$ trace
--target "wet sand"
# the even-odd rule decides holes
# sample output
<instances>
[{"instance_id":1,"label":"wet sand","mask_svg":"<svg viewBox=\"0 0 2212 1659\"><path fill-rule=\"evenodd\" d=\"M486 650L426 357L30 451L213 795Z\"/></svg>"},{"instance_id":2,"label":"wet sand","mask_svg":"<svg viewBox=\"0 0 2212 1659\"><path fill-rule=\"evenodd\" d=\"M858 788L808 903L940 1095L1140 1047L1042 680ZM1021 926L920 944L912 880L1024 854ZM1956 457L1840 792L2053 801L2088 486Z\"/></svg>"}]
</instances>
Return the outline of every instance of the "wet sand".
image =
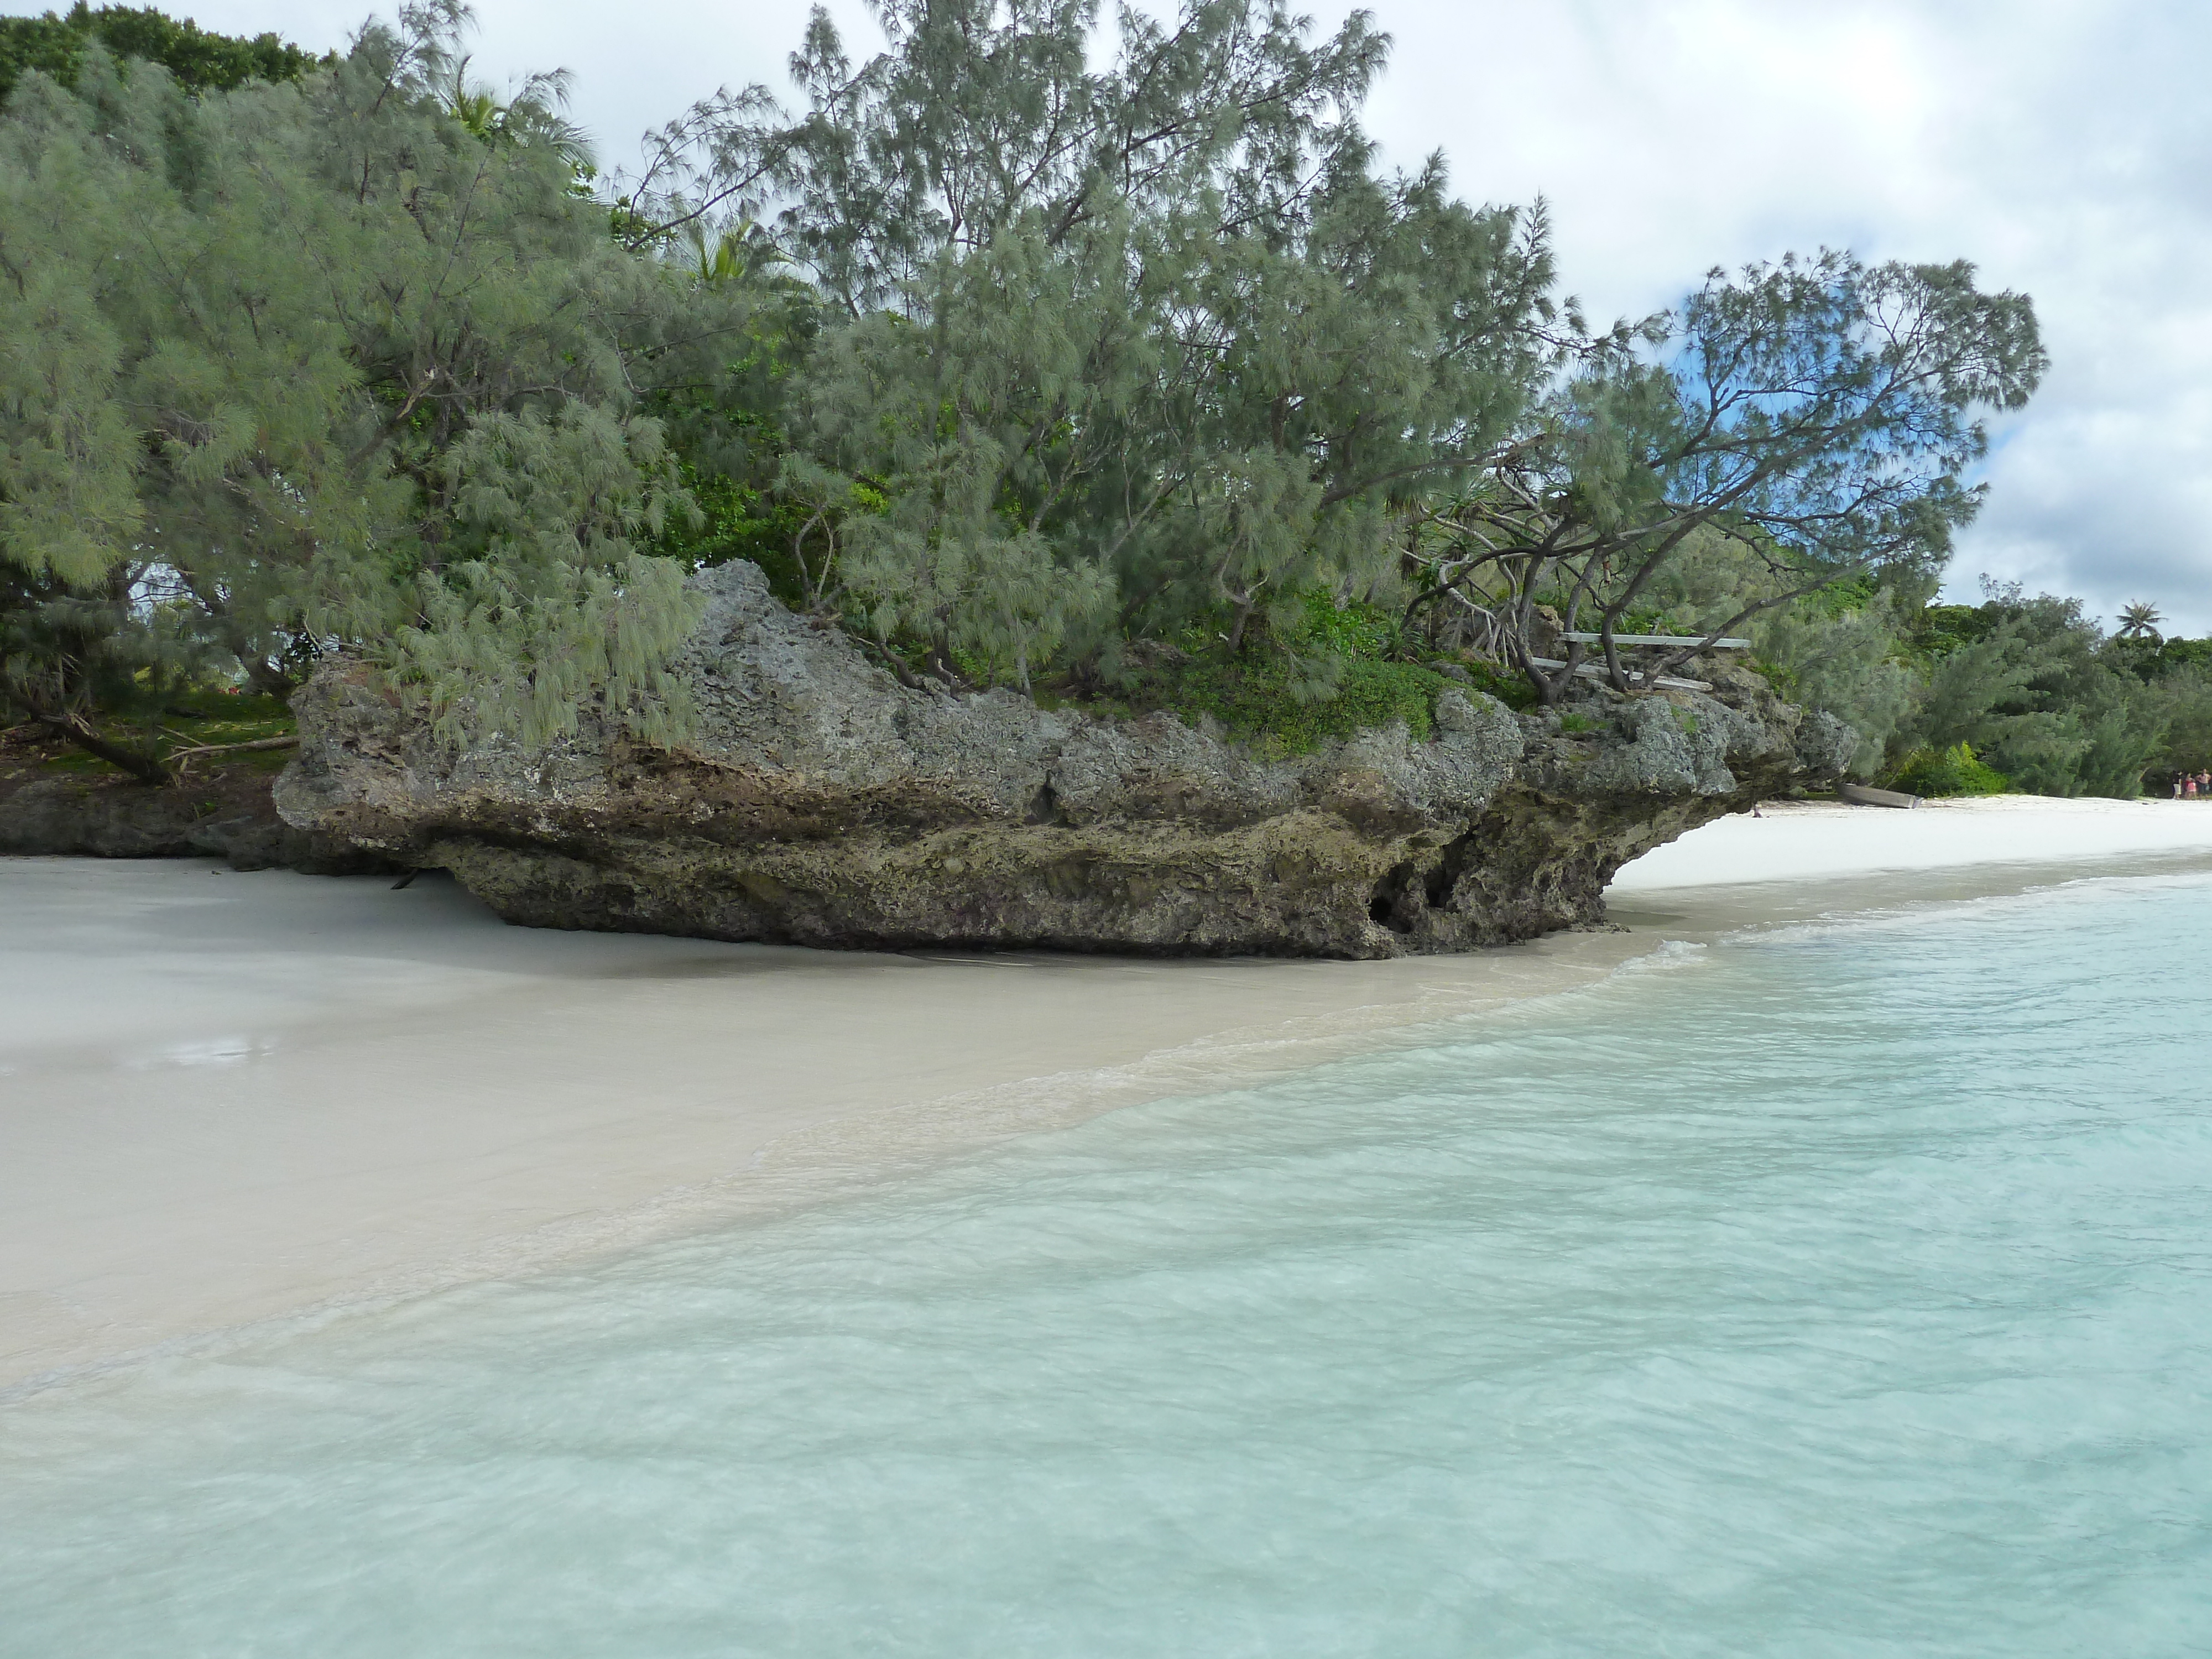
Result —
<instances>
[{"instance_id":1,"label":"wet sand","mask_svg":"<svg viewBox=\"0 0 2212 1659\"><path fill-rule=\"evenodd\" d=\"M1584 934L1468 957L1376 963L1155 961L1043 955L867 954L509 928L440 876L394 892L386 880L223 872L206 864L0 859L0 1388L325 1304L374 1299L600 1249L761 1206L807 1201L994 1134L1311 1063L1372 1034L1595 981L1644 945L1625 934Z\"/></svg>"},{"instance_id":2,"label":"wet sand","mask_svg":"<svg viewBox=\"0 0 2212 1659\"><path fill-rule=\"evenodd\" d=\"M0 1390L30 1386L318 1309L358 1305L853 1190L984 1139L1172 1093L1237 1086L1483 1010L1590 983L1660 944L1763 921L2007 890L2096 872L2212 864L2212 805L2003 799L1906 811L1794 806L1717 823L1625 871L1612 896L1621 932L1577 934L1472 956L1372 963L837 952L507 928L441 877L395 892L386 881L232 872L200 863L0 859Z\"/></svg>"}]
</instances>

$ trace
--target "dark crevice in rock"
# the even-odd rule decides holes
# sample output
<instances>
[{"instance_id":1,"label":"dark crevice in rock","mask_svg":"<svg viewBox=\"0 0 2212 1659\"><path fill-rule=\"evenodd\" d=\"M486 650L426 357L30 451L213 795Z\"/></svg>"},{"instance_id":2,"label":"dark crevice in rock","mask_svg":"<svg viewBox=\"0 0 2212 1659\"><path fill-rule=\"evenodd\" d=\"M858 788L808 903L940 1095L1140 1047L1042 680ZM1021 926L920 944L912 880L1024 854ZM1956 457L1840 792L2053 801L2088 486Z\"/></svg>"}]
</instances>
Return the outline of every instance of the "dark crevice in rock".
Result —
<instances>
[{"instance_id":1,"label":"dark crevice in rock","mask_svg":"<svg viewBox=\"0 0 2212 1659\"><path fill-rule=\"evenodd\" d=\"M1468 842L1467 837L1462 836L1449 843L1443 850L1436 864L1429 872L1425 884L1424 891L1428 908L1441 911L1448 907L1457 882L1461 865L1468 856Z\"/></svg>"},{"instance_id":2,"label":"dark crevice in rock","mask_svg":"<svg viewBox=\"0 0 2212 1659\"><path fill-rule=\"evenodd\" d=\"M1410 934L1418 927L1423 889L1416 866L1409 861L1392 867L1377 884L1368 910L1371 920L1399 934Z\"/></svg>"},{"instance_id":3,"label":"dark crevice in rock","mask_svg":"<svg viewBox=\"0 0 2212 1659\"><path fill-rule=\"evenodd\" d=\"M1030 825L1066 825L1070 821L1060 807L1051 781L1048 778L1038 788L1030 801L1024 821Z\"/></svg>"},{"instance_id":4,"label":"dark crevice in rock","mask_svg":"<svg viewBox=\"0 0 2212 1659\"><path fill-rule=\"evenodd\" d=\"M1371 920L1379 924L1389 926L1395 913L1395 896L1388 878L1379 885L1369 906L1369 914Z\"/></svg>"}]
</instances>

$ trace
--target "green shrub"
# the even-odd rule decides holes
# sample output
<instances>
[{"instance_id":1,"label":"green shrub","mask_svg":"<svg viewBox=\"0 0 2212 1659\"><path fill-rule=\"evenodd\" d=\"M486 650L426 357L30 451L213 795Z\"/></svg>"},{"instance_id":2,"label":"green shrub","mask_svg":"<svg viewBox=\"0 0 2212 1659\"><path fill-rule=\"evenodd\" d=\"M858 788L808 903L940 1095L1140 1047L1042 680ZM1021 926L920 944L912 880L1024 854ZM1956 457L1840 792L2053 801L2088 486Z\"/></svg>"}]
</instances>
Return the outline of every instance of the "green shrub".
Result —
<instances>
[{"instance_id":1,"label":"green shrub","mask_svg":"<svg viewBox=\"0 0 2212 1659\"><path fill-rule=\"evenodd\" d=\"M1396 653L1402 636L1395 615L1369 603L1340 604L1326 589L1314 589L1303 595L1303 623L1289 641L1304 649L1346 659L1381 659Z\"/></svg>"},{"instance_id":2,"label":"green shrub","mask_svg":"<svg viewBox=\"0 0 2212 1659\"><path fill-rule=\"evenodd\" d=\"M1536 694L1522 676L1482 659L1453 657L1426 659L1402 631L1395 613L1368 603L1340 603L1325 589L1307 592L1291 627L1256 631L1234 655L1223 650L1224 618L1216 616L1183 631L1169 651L1146 653L1107 696L1090 690L1076 694L1090 711L1118 718L1164 709L1194 725L1209 717L1235 736L1272 755L1307 753L1323 743L1401 723L1413 739L1425 742L1433 734L1435 699L1448 688L1492 697L1516 711L1534 706ZM1070 684L1036 691L1041 704L1074 688Z\"/></svg>"},{"instance_id":3,"label":"green shrub","mask_svg":"<svg viewBox=\"0 0 2212 1659\"><path fill-rule=\"evenodd\" d=\"M1322 744L1401 722L1416 741L1432 735L1435 698L1454 682L1419 662L1405 660L1405 642L1394 614L1371 604L1340 604L1325 590L1307 593L1291 627L1255 632L1236 654L1223 651L1219 617L1184 631L1172 653L1152 656L1112 699L1086 698L1093 711L1131 714L1164 709L1194 725L1210 717L1235 737L1273 755L1308 752Z\"/></svg>"},{"instance_id":4,"label":"green shrub","mask_svg":"<svg viewBox=\"0 0 2212 1659\"><path fill-rule=\"evenodd\" d=\"M2008 779L1978 759L1969 744L1963 741L1947 750L1919 749L1908 755L1890 780L1890 787L1929 798L1968 795L1990 795L2006 792L2011 786Z\"/></svg>"},{"instance_id":5,"label":"green shrub","mask_svg":"<svg viewBox=\"0 0 2212 1659\"><path fill-rule=\"evenodd\" d=\"M1415 664L1354 659L1344 661L1334 694L1303 702L1297 696L1291 668L1278 660L1237 662L1203 659L1188 664L1162 684L1147 702L1169 709L1192 723L1210 715L1235 735L1276 753L1306 753L1323 743L1402 720L1415 740L1425 740L1432 732L1434 697L1451 681Z\"/></svg>"},{"instance_id":6,"label":"green shrub","mask_svg":"<svg viewBox=\"0 0 2212 1659\"><path fill-rule=\"evenodd\" d=\"M1538 695L1523 675L1482 660L1462 660L1461 665L1468 672L1476 689L1516 711L1524 711L1535 707Z\"/></svg>"}]
</instances>

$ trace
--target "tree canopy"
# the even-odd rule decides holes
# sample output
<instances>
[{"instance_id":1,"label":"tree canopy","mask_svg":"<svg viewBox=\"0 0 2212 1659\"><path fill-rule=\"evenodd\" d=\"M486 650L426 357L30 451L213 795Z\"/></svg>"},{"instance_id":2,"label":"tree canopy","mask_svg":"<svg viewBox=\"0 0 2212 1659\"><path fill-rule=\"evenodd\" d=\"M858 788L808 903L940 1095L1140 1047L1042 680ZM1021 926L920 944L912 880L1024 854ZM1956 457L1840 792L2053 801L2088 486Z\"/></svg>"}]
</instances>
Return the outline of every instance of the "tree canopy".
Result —
<instances>
[{"instance_id":1,"label":"tree canopy","mask_svg":"<svg viewBox=\"0 0 2212 1659\"><path fill-rule=\"evenodd\" d=\"M1388 172L1358 120L1389 42L1364 11L1328 37L1264 0L1190 0L1168 21L1125 7L1105 42L1097 0L880 0L884 49L858 59L818 9L793 58L793 105L756 87L716 95L653 135L635 168L599 176L545 76L501 100L466 81L462 6L435 0L369 25L331 62L110 8L0 33L22 69L0 126L0 643L9 701L36 719L82 732L180 677L228 674L280 694L322 653L365 653L454 741L544 742L592 704L665 739L684 720L668 662L690 618L680 578L699 562L757 557L790 600L852 630L904 678L950 691L1002 683L1126 702L1172 683L1309 705L1362 691L1378 709L1412 710L1454 664L1557 702L1583 672L1583 642L1546 654L1560 630L1595 633L1604 674L1628 690L1612 635L1725 572L1716 629L1787 617L1839 581L1921 581L1974 511L1987 415L2021 406L2045 362L2027 300L1981 289L1968 265L1869 265L1832 252L1711 275L1678 309L1595 330L1559 292L1545 209L1464 203L1441 156Z\"/></svg>"},{"instance_id":2,"label":"tree canopy","mask_svg":"<svg viewBox=\"0 0 2212 1659\"><path fill-rule=\"evenodd\" d=\"M2031 307L2023 296L1979 292L1968 264L1867 266L1844 254L1750 267L1734 279L1717 270L1678 312L1652 320L1638 332L1644 354L1609 343L1560 378L1526 430L1483 471L1476 488L1434 521L1446 533L1417 605L1472 592L1490 600L1494 634L1547 691L1561 691L1582 662L1578 642L1552 671L1530 665L1529 642L1540 595L1559 599L1566 631L1597 631L1617 685L1621 670L1610 638L1693 535L1716 535L1741 545L1764 578L1712 631L1729 635L1762 612L1861 574L1920 574L1939 570L1982 495L1961 478L1988 447L1981 412L2022 407L2046 365ZM1690 647L1650 671L1665 672Z\"/></svg>"},{"instance_id":3,"label":"tree canopy","mask_svg":"<svg viewBox=\"0 0 2212 1659\"><path fill-rule=\"evenodd\" d=\"M643 241L704 211L763 215L825 313L821 344L787 409L787 480L826 496L863 484L883 507L843 526L836 599L881 640L917 636L934 672L1026 679L1048 658L1110 660L1125 635L1174 632L1215 612L1233 649L1255 615L1289 619L1315 584L1364 591L1392 579L1392 516L1432 480L1463 467L1510 430L1542 376L1555 310L1541 216L1455 201L1439 158L1409 177L1379 176L1354 115L1388 45L1363 13L1319 45L1283 9L1218 0L1188 7L1172 27L1127 13L1111 61L1091 68L1097 6L1085 0L896 0L878 9L890 46L858 66L819 12L793 66L806 107L785 113L759 91L708 106L671 130L627 197Z\"/></svg>"},{"instance_id":4,"label":"tree canopy","mask_svg":"<svg viewBox=\"0 0 2212 1659\"><path fill-rule=\"evenodd\" d=\"M95 9L79 0L65 15L0 18L0 101L3 101L26 71L37 70L66 87L74 87L89 54L104 53L121 61L142 60L161 65L185 89L195 92L234 88L252 81L298 81L322 60L267 32L249 40L204 32L190 20L176 21L153 9L107 5Z\"/></svg>"},{"instance_id":5,"label":"tree canopy","mask_svg":"<svg viewBox=\"0 0 2212 1659\"><path fill-rule=\"evenodd\" d=\"M490 134L476 133L441 100L455 69L456 12L415 10L397 28L370 25L341 62L304 80L191 96L163 69L88 52L71 91L42 74L26 77L0 126L0 555L18 588L8 665L12 694L41 720L82 720L98 679L86 654L38 648L69 617L100 611L100 652L149 684L220 658L262 690L284 690L314 653L343 641L386 662L452 730L539 736L562 726L585 695L609 696L649 721L666 694L660 666L682 631L681 572L643 548L688 503L659 422L638 405L670 378L722 383L745 325L741 296L700 294L609 238L605 209L580 191L568 135L548 110L521 104Z\"/></svg>"}]
</instances>

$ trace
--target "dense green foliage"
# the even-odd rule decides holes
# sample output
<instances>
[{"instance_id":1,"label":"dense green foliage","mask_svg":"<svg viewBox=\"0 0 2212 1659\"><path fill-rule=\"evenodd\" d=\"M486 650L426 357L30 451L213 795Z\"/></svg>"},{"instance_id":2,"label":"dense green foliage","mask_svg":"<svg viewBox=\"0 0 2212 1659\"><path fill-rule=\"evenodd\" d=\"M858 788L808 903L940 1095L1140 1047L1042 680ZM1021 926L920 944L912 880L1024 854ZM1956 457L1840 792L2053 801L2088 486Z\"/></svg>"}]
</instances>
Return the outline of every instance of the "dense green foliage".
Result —
<instances>
[{"instance_id":1,"label":"dense green foliage","mask_svg":"<svg viewBox=\"0 0 2212 1659\"><path fill-rule=\"evenodd\" d=\"M1897 789L1929 798L2002 793L2009 787L2010 781L1979 759L1969 744L1962 741L1946 750L1916 750L1894 769L1888 781Z\"/></svg>"},{"instance_id":2,"label":"dense green foliage","mask_svg":"<svg viewBox=\"0 0 2212 1659\"><path fill-rule=\"evenodd\" d=\"M1758 665L1784 694L1838 714L1862 734L1858 772L1923 794L1990 793L1995 787L2052 794L2130 797L2212 764L2212 641L2166 641L2157 635L2107 635L2072 599L2026 595L2017 585L1988 585L1980 605L1932 603L1932 581L1847 583L1792 602L1756 619L1750 630ZM1725 549L1685 559L1658 592L1671 606L1644 619L1662 628L1700 634L1759 586L1756 573L1734 569Z\"/></svg>"},{"instance_id":3,"label":"dense green foliage","mask_svg":"<svg viewBox=\"0 0 2212 1659\"><path fill-rule=\"evenodd\" d=\"M1170 638L1218 611L1232 655L1257 622L1286 649L1313 587L1364 592L1391 579L1390 506L1399 487L1476 456L1510 430L1542 368L1551 270L1538 223L1451 199L1440 162L1407 179L1376 177L1352 116L1383 48L1363 15L1318 47L1283 12L1218 3L1193 8L1173 31L1132 15L1110 67L1088 66L1096 7L1073 0L1005 5L908 2L881 8L892 50L855 68L818 16L798 64L809 107L791 120L723 132L714 166L763 179L785 204L776 228L835 318L791 403L785 483L827 497L861 485L880 493L881 511L845 517L836 576L848 613L884 641L913 640L934 672L961 664L1024 684L1050 662L1089 662L1113 673L1125 637Z\"/></svg>"},{"instance_id":4,"label":"dense green foliage","mask_svg":"<svg viewBox=\"0 0 2212 1659\"><path fill-rule=\"evenodd\" d=\"M1676 311L1595 331L1559 297L1544 212L1461 202L1438 156L1406 174L1380 171L1357 115L1389 46L1364 12L1325 39L1267 0L1189 0L1170 21L1124 11L1108 49L1095 0L880 0L885 50L858 60L818 12L793 59L796 109L756 88L709 100L669 126L634 173L597 174L544 76L503 101L467 82L458 0L431 0L371 25L331 61L117 7L0 23L0 71L15 78L0 123L0 686L11 709L159 776L168 714L225 685L280 697L331 649L366 656L453 742L546 741L592 707L666 738L686 718L668 663L692 616L680 580L702 564L754 559L789 603L844 626L907 681L951 691L1004 683L1109 708L1178 709L1289 750L1379 723L1425 733L1443 687L1470 682L1522 706L1567 698L1587 654L1626 692L1615 633L1746 634L1783 688L1857 725L1867 775L1990 767L2021 787L2120 793L2205 749L2212 665L2156 635L2149 610L2109 641L2063 602L1997 592L1983 607L1930 607L1993 411L2019 408L2045 367L2031 307L1955 264L1869 266L1833 252L1711 275Z\"/></svg>"},{"instance_id":5,"label":"dense green foliage","mask_svg":"<svg viewBox=\"0 0 2212 1659\"><path fill-rule=\"evenodd\" d=\"M1538 596L1557 591L1569 625L1614 629L1692 538L1734 539L1784 582L1761 607L1867 569L1933 569L1979 498L1959 479L1985 445L1978 411L2019 406L2044 367L2031 308L2021 296L1979 292L1967 266L1867 266L1834 252L1711 278L1678 313L1594 334L1556 301L1544 215L1456 202L1440 157L1407 175L1379 175L1355 114L1388 44L1362 12L1320 44L1279 6L1196 0L1170 25L1125 12L1112 61L1097 67L1096 0L884 0L888 50L857 65L820 14L793 64L806 107L787 115L758 88L679 123L622 198L626 233L638 244L722 210L809 275L826 317L782 417L780 486L823 503L865 486L882 508L817 517L824 599L926 672L1030 681L1048 665L1117 686L1146 655L1126 647L1203 628L1246 678L1325 699L1352 658L1313 648L1302 621L1309 594L1428 609L1409 645L1452 654L1470 644L1555 701L1580 659L1543 669L1529 643ZM1287 659L1255 671L1247 651Z\"/></svg>"},{"instance_id":6,"label":"dense green foliage","mask_svg":"<svg viewBox=\"0 0 2212 1659\"><path fill-rule=\"evenodd\" d=\"M261 690L287 690L317 652L345 641L385 663L455 736L557 732L586 695L605 697L648 726L669 718L665 661L686 625L678 568L644 550L691 509L662 424L640 405L673 387L728 386L753 299L696 284L623 252L607 235L605 210L580 190L568 132L545 107L520 100L489 134L457 118L453 14L427 10L365 31L344 60L301 82L191 96L162 69L86 51L72 92L37 74L16 88L0 130L0 663L11 702L64 730L173 695L173 682L234 673Z\"/></svg>"},{"instance_id":7,"label":"dense green foliage","mask_svg":"<svg viewBox=\"0 0 2212 1659\"><path fill-rule=\"evenodd\" d=\"M248 40L204 32L190 20L176 21L153 9L107 5L95 9L80 0L64 15L0 18L0 102L5 100L26 71L36 71L74 88L89 55L103 54L122 61L141 60L161 65L182 88L193 92L234 88L252 82L297 81L319 64L312 55L269 33Z\"/></svg>"},{"instance_id":8,"label":"dense green foliage","mask_svg":"<svg viewBox=\"0 0 2212 1659\"><path fill-rule=\"evenodd\" d=\"M1927 683L1911 722L1916 733L1931 748L1966 743L2021 788L2053 794L2126 794L2157 751L2164 721L2141 685L2105 659L2101 631L2083 618L2076 602L2023 597L2015 588L1994 593L1982 607L1935 606L1922 613L1915 641L1929 658Z\"/></svg>"},{"instance_id":9,"label":"dense green foliage","mask_svg":"<svg viewBox=\"0 0 2212 1659\"><path fill-rule=\"evenodd\" d=\"M1129 664L1121 693L1132 708L1166 708L1194 723L1209 719L1272 752L1297 753L1363 730L1401 724L1418 739L1431 735L1436 694L1454 682L1432 666L1409 659L1395 617L1372 605L1339 605L1323 592L1309 592L1300 615L1279 629L1279 649L1234 654L1210 650L1203 628L1188 629L1180 641L1141 653Z\"/></svg>"}]
</instances>

